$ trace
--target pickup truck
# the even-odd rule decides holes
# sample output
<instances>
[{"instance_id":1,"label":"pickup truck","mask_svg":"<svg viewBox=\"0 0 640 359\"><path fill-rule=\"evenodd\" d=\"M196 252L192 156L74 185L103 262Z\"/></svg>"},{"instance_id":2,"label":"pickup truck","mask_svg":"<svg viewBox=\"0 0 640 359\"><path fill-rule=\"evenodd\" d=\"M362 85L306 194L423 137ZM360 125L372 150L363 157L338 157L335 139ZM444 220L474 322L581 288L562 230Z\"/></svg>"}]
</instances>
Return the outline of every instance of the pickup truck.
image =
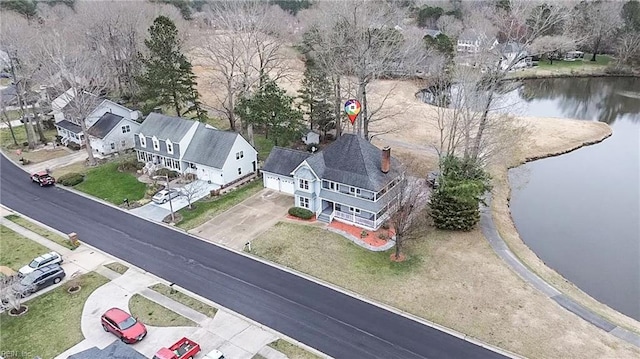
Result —
<instances>
[{"instance_id":1,"label":"pickup truck","mask_svg":"<svg viewBox=\"0 0 640 359\"><path fill-rule=\"evenodd\" d=\"M225 359L224 355L219 350L215 350L214 348L214 350L208 353L203 359Z\"/></svg>"},{"instance_id":2,"label":"pickup truck","mask_svg":"<svg viewBox=\"0 0 640 359\"><path fill-rule=\"evenodd\" d=\"M201 351L200 345L185 337L184 337L168 348L162 348L154 355L153 359L193 359L193 357Z\"/></svg>"}]
</instances>

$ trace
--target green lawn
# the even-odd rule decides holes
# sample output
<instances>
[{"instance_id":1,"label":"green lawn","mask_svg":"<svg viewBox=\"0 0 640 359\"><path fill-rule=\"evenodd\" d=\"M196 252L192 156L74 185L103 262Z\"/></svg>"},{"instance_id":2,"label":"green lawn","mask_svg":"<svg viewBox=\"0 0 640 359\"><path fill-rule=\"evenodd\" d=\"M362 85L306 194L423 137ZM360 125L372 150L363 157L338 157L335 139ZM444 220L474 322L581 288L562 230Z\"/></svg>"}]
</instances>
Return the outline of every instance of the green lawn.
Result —
<instances>
[{"instance_id":1,"label":"green lawn","mask_svg":"<svg viewBox=\"0 0 640 359\"><path fill-rule=\"evenodd\" d=\"M542 60L538 62L538 68L550 69L553 68L560 68L564 67L569 68L575 68L593 66L595 65L600 66L606 66L613 59L609 56L605 55L596 55L596 62L592 62L590 61L592 54L585 53L584 60L568 61L556 60L555 59L551 65L548 60Z\"/></svg>"},{"instance_id":2,"label":"green lawn","mask_svg":"<svg viewBox=\"0 0 640 359\"><path fill-rule=\"evenodd\" d=\"M270 152L274 145L273 139L268 139L262 134L254 134L254 140L256 148L258 152L258 157L260 161L265 161L268 156Z\"/></svg>"},{"instance_id":3,"label":"green lawn","mask_svg":"<svg viewBox=\"0 0 640 359\"><path fill-rule=\"evenodd\" d=\"M9 215L4 217L5 218L27 229L48 239L54 242L72 250L77 249L67 238L63 237L28 220L17 215Z\"/></svg>"},{"instance_id":4,"label":"green lawn","mask_svg":"<svg viewBox=\"0 0 640 359\"><path fill-rule=\"evenodd\" d=\"M194 208L190 210L185 207L177 212L181 214L182 220L176 225L186 230L189 230L198 226L246 199L258 192L262 189L262 181L258 180L254 180L240 188L218 197L212 199L206 198L194 203Z\"/></svg>"},{"instance_id":5,"label":"green lawn","mask_svg":"<svg viewBox=\"0 0 640 359\"><path fill-rule=\"evenodd\" d=\"M214 317L217 311L217 309L200 301L170 287L161 283L157 283L149 288L182 304L203 314L210 317Z\"/></svg>"},{"instance_id":6,"label":"green lawn","mask_svg":"<svg viewBox=\"0 0 640 359\"><path fill-rule=\"evenodd\" d=\"M189 326L194 327L198 325L196 323L161 305L138 294L134 294L129 301L129 308L132 315L137 318L143 323L147 325L162 327L175 326Z\"/></svg>"},{"instance_id":7,"label":"green lawn","mask_svg":"<svg viewBox=\"0 0 640 359\"><path fill-rule=\"evenodd\" d=\"M119 162L110 162L95 168L88 170L83 182L74 187L81 191L112 203L116 205L121 205L126 197L130 201L135 201L143 198L146 190L146 185L138 180L132 173L120 172L117 169Z\"/></svg>"},{"instance_id":8,"label":"green lawn","mask_svg":"<svg viewBox=\"0 0 640 359\"><path fill-rule=\"evenodd\" d=\"M113 271L122 275L123 274L130 268L127 266L117 262L113 262L105 265L103 266Z\"/></svg>"},{"instance_id":9,"label":"green lawn","mask_svg":"<svg viewBox=\"0 0 640 359\"><path fill-rule=\"evenodd\" d=\"M49 249L23 236L4 226L0 226L0 248L3 248L0 252L0 265L9 267L17 271L21 267L30 263L33 258L50 251Z\"/></svg>"},{"instance_id":10,"label":"green lawn","mask_svg":"<svg viewBox=\"0 0 640 359\"><path fill-rule=\"evenodd\" d=\"M22 143L27 141L26 137L25 126L19 126L13 128L18 144L17 148L13 141L10 130L8 128L4 128L0 129L0 145L3 149L7 149L22 148ZM54 128L53 130L44 130L45 137L49 140L53 140L57 134L57 132Z\"/></svg>"},{"instance_id":11,"label":"green lawn","mask_svg":"<svg viewBox=\"0 0 640 359\"><path fill-rule=\"evenodd\" d=\"M96 273L92 272L80 277L82 288L79 292L72 294L67 293L65 286L61 286L50 292L25 303L29 309L25 315L18 317L12 317L5 314L0 315L0 340L3 350L10 350L16 352L29 353L28 359L38 356L44 359L51 359L83 340L80 324L82 311L87 297L97 288L108 282L108 279ZM99 325L99 318L96 316L96 325Z\"/></svg>"},{"instance_id":12,"label":"green lawn","mask_svg":"<svg viewBox=\"0 0 640 359\"><path fill-rule=\"evenodd\" d=\"M277 350L286 355L290 358L303 359L311 359L322 358L312 353L282 339L277 340L267 345L272 348Z\"/></svg>"}]
</instances>

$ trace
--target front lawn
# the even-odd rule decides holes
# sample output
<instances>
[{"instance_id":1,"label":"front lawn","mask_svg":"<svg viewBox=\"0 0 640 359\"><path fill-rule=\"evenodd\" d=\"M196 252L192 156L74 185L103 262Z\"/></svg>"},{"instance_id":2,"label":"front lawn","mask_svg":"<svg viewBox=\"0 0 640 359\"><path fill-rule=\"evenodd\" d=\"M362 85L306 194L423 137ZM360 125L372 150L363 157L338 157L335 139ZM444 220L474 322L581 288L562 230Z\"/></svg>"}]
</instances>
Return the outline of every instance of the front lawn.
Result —
<instances>
[{"instance_id":1,"label":"front lawn","mask_svg":"<svg viewBox=\"0 0 640 359\"><path fill-rule=\"evenodd\" d=\"M119 162L110 162L103 165L88 170L83 182L75 186L76 189L119 206L125 198L132 202L143 198L146 190L146 185L138 180L133 174L125 172L119 172L118 169Z\"/></svg>"},{"instance_id":2,"label":"front lawn","mask_svg":"<svg viewBox=\"0 0 640 359\"><path fill-rule=\"evenodd\" d=\"M33 258L50 251L49 249L23 236L4 226L0 226L0 249L0 264L11 268L17 271L21 267L30 263Z\"/></svg>"},{"instance_id":3,"label":"front lawn","mask_svg":"<svg viewBox=\"0 0 640 359\"><path fill-rule=\"evenodd\" d=\"M194 209L183 208L177 212L182 216L182 220L176 225L186 230L192 229L202 224L246 199L262 190L262 181L257 179L237 189L218 197L212 199L206 198L198 201L193 204Z\"/></svg>"},{"instance_id":4,"label":"front lawn","mask_svg":"<svg viewBox=\"0 0 640 359\"><path fill-rule=\"evenodd\" d=\"M114 262L110 263L103 266L121 275L125 273L129 268L129 267L125 265L118 262Z\"/></svg>"},{"instance_id":5,"label":"front lawn","mask_svg":"<svg viewBox=\"0 0 640 359\"><path fill-rule=\"evenodd\" d=\"M0 146L4 149L8 149L23 148L23 143L27 141L26 135L26 131L24 126L16 126L12 128L19 146L16 146L11 135L11 131L7 128L0 129ZM43 129L45 137L50 141L54 140L57 133L56 129L49 130ZM37 130L36 132L36 137L39 138L37 135Z\"/></svg>"},{"instance_id":6,"label":"front lawn","mask_svg":"<svg viewBox=\"0 0 640 359\"><path fill-rule=\"evenodd\" d=\"M279 339L267 345L272 348L286 355L290 358L303 359L319 359L320 357L308 351L297 346L282 339Z\"/></svg>"},{"instance_id":7,"label":"front lawn","mask_svg":"<svg viewBox=\"0 0 640 359\"><path fill-rule=\"evenodd\" d=\"M217 311L217 309L198 300L168 286L161 283L157 283L149 288L184 305L201 313L205 315L210 317L214 317Z\"/></svg>"},{"instance_id":8,"label":"front lawn","mask_svg":"<svg viewBox=\"0 0 640 359\"><path fill-rule=\"evenodd\" d=\"M130 314L139 319L143 323L147 325L160 327L177 326L189 326L194 327L198 325L196 323L161 305L138 294L134 294L129 301Z\"/></svg>"},{"instance_id":9,"label":"front lawn","mask_svg":"<svg viewBox=\"0 0 640 359\"><path fill-rule=\"evenodd\" d=\"M63 237L28 220L17 215L9 215L4 217L5 218L31 231L56 243L72 250L77 249L67 238Z\"/></svg>"},{"instance_id":10,"label":"front lawn","mask_svg":"<svg viewBox=\"0 0 640 359\"><path fill-rule=\"evenodd\" d=\"M587 67L592 66L606 66L611 62L612 58L606 55L597 55L595 62L590 61L592 54L585 53L584 59L582 60L570 61L556 60L555 59L551 65L548 60L542 60L538 62L538 68L550 69L555 68L563 67L572 68Z\"/></svg>"},{"instance_id":11,"label":"front lawn","mask_svg":"<svg viewBox=\"0 0 640 359\"><path fill-rule=\"evenodd\" d=\"M12 317L4 313L0 316L0 340L3 350L9 350L19 353L29 353L28 359L37 356L46 359L53 358L78 343L84 339L80 325L82 312L86 299L94 290L108 282L108 279L96 273L92 272L79 277L83 288L78 292L70 295L64 285L25 303L28 307L28 312L21 317ZM96 317L96 325L99 325L99 317Z\"/></svg>"}]
</instances>

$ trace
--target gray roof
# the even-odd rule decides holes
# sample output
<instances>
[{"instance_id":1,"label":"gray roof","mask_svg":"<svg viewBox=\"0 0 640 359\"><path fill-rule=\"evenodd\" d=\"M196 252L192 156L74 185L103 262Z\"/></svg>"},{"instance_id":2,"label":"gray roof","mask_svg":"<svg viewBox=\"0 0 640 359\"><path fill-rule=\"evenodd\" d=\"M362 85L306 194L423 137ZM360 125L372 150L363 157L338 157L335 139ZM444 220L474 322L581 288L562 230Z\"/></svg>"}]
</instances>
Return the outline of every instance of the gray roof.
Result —
<instances>
[{"instance_id":1,"label":"gray roof","mask_svg":"<svg viewBox=\"0 0 640 359\"><path fill-rule=\"evenodd\" d=\"M142 123L137 133L141 133L147 136L156 136L156 138L164 140L169 139L171 142L176 143L182 139L195 122L195 121L185 119L178 117L172 117L157 113L150 113Z\"/></svg>"},{"instance_id":2,"label":"gray roof","mask_svg":"<svg viewBox=\"0 0 640 359\"><path fill-rule=\"evenodd\" d=\"M67 120L63 120L59 122L55 124L55 125L70 131L77 134L82 132L81 126L75 124Z\"/></svg>"},{"instance_id":3,"label":"gray roof","mask_svg":"<svg viewBox=\"0 0 640 359\"><path fill-rule=\"evenodd\" d=\"M239 134L234 132L216 130L218 129L209 128L200 122L191 142L190 142L184 155L182 160L194 163L201 164L215 168L222 168Z\"/></svg>"},{"instance_id":4,"label":"gray roof","mask_svg":"<svg viewBox=\"0 0 640 359\"><path fill-rule=\"evenodd\" d=\"M123 118L124 117L108 112L101 116L99 120L95 122L93 126L88 129L88 133L93 136L103 139L114 127L118 125Z\"/></svg>"},{"instance_id":5,"label":"gray roof","mask_svg":"<svg viewBox=\"0 0 640 359\"><path fill-rule=\"evenodd\" d=\"M392 157L390 171L386 174L381 171L382 150L360 137L352 134L345 134L321 151L308 158L307 162L320 178L376 192L380 190L390 182L401 174L400 162Z\"/></svg>"},{"instance_id":6,"label":"gray roof","mask_svg":"<svg viewBox=\"0 0 640 359\"><path fill-rule=\"evenodd\" d=\"M301 163L312 155L311 153L287 148L278 147L273 147L263 166L262 171L288 176L291 176L291 172Z\"/></svg>"},{"instance_id":7,"label":"gray roof","mask_svg":"<svg viewBox=\"0 0 640 359\"><path fill-rule=\"evenodd\" d=\"M442 32L438 30L432 29L427 29L426 31L425 29L425 34L435 38L436 37L441 34L442 34Z\"/></svg>"},{"instance_id":8,"label":"gray roof","mask_svg":"<svg viewBox=\"0 0 640 359\"><path fill-rule=\"evenodd\" d=\"M2 97L1 101L3 105L7 106L13 104L14 102L17 98L17 93L16 86L14 85L10 85L0 90L0 97Z\"/></svg>"},{"instance_id":9,"label":"gray roof","mask_svg":"<svg viewBox=\"0 0 640 359\"><path fill-rule=\"evenodd\" d=\"M96 347L91 348L81 352L71 355L66 359L145 359L147 358L126 344L118 340L116 340L108 346L101 350Z\"/></svg>"},{"instance_id":10,"label":"gray roof","mask_svg":"<svg viewBox=\"0 0 640 359\"><path fill-rule=\"evenodd\" d=\"M502 52L506 54L513 54L528 55L528 50L527 52L526 47L524 44L515 42L509 42L505 44L500 46Z\"/></svg>"}]
</instances>

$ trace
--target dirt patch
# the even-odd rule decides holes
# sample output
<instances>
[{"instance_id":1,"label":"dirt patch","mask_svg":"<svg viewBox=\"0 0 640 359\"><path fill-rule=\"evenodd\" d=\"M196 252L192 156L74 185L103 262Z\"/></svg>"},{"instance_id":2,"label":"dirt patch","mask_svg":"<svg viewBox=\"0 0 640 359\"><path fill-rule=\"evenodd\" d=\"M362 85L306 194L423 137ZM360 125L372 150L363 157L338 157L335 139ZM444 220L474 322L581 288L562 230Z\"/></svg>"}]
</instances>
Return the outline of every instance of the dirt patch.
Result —
<instances>
[{"instance_id":1,"label":"dirt patch","mask_svg":"<svg viewBox=\"0 0 640 359\"><path fill-rule=\"evenodd\" d=\"M639 349L608 334L567 311L524 282L497 258L479 230L463 233L435 231L427 238L408 242L404 249L408 260L396 263L389 260L394 251L372 252L357 246L341 236L323 229L292 223L279 223L252 242L252 253L319 278L360 294L462 332L483 341L532 358L634 357L640 354Z\"/></svg>"}]
</instances>

